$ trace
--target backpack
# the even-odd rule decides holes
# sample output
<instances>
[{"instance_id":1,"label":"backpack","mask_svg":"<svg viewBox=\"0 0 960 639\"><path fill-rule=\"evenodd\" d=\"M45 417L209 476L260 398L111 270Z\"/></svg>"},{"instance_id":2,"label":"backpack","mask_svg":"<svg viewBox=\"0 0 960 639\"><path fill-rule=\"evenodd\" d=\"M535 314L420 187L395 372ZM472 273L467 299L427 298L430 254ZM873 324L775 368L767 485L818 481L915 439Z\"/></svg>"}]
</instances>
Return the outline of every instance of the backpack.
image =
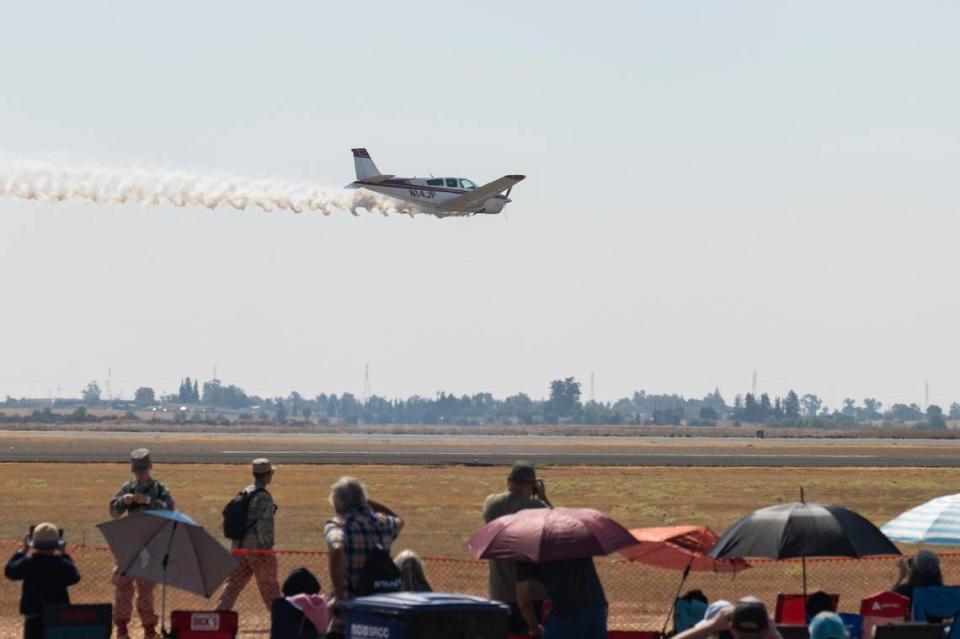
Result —
<instances>
[{"instance_id":1,"label":"backpack","mask_svg":"<svg viewBox=\"0 0 960 639\"><path fill-rule=\"evenodd\" d=\"M252 492L244 490L237 494L231 501L227 503L222 512L223 518L222 527L225 538L240 542L254 524L247 525L250 502L255 494L266 489L257 487Z\"/></svg>"},{"instance_id":2,"label":"backpack","mask_svg":"<svg viewBox=\"0 0 960 639\"><path fill-rule=\"evenodd\" d=\"M367 556L363 566L357 579L356 592L358 596L362 596L401 591L403 583L402 574L385 549L380 545L375 545Z\"/></svg>"}]
</instances>

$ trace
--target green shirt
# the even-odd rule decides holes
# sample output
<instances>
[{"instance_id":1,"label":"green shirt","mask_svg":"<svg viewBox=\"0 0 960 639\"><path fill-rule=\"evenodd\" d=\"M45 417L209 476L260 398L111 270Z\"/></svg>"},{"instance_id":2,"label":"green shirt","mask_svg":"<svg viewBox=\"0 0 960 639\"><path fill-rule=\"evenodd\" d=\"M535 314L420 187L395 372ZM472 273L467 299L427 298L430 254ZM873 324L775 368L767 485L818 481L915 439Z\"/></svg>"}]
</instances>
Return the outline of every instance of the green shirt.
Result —
<instances>
[{"instance_id":1,"label":"green shirt","mask_svg":"<svg viewBox=\"0 0 960 639\"><path fill-rule=\"evenodd\" d=\"M516 588L517 576L515 562L511 560L491 560L489 580L490 598L496 600L507 603L516 603ZM546 508L547 504L536 498L519 495L513 495L508 492L493 494L486 498L483 508L483 517L487 523L502 516L515 513L521 510L535 508ZM534 587L533 597L534 601L542 600L544 596L541 586L538 582Z\"/></svg>"}]
</instances>

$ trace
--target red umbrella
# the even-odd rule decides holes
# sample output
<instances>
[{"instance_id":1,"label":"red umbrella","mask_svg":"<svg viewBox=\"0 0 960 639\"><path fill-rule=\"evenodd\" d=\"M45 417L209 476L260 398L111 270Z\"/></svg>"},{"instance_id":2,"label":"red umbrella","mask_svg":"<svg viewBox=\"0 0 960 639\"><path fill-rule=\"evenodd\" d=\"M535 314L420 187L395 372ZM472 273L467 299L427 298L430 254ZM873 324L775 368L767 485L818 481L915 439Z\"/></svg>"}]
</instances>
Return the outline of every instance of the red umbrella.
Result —
<instances>
[{"instance_id":1,"label":"red umbrella","mask_svg":"<svg viewBox=\"0 0 960 639\"><path fill-rule=\"evenodd\" d=\"M700 572L735 572L748 568L749 564L743 559L728 559L718 560L706 555L716 543L718 536L706 526L672 526L668 527L638 528L629 530L638 544L618 551L620 555L627 559L666 569Z\"/></svg>"},{"instance_id":2,"label":"red umbrella","mask_svg":"<svg viewBox=\"0 0 960 639\"><path fill-rule=\"evenodd\" d=\"M597 510L581 508L555 508L551 509L528 509L493 520L477 531L467 543L467 547L477 558L492 559L508 559L538 563L606 555L636 543L636 539L622 526Z\"/></svg>"},{"instance_id":3,"label":"red umbrella","mask_svg":"<svg viewBox=\"0 0 960 639\"><path fill-rule=\"evenodd\" d=\"M706 555L716 543L719 537L706 526L673 526L632 529L630 532L638 543L619 551L620 555L627 559L662 568L684 571L673 602L665 620L663 628L664 634L675 605L690 572L735 572L748 568L749 564L744 559L726 559L718 560Z\"/></svg>"}]
</instances>

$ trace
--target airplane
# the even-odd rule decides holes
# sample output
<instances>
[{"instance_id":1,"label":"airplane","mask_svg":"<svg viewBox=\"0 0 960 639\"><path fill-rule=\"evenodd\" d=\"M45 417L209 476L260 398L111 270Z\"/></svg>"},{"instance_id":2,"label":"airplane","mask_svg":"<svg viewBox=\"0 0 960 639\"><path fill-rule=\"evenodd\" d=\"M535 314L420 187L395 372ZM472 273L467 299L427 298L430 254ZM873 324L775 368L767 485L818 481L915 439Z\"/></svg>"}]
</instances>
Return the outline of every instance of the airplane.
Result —
<instances>
[{"instance_id":1,"label":"airplane","mask_svg":"<svg viewBox=\"0 0 960 639\"><path fill-rule=\"evenodd\" d=\"M500 213L506 204L510 202L509 195L513 185L525 179L525 175L508 175L478 187L469 179L448 177L440 178L400 178L394 175L381 174L372 160L367 150L363 148L352 149L357 179L347 188L363 188L408 203L425 212L440 217Z\"/></svg>"}]
</instances>

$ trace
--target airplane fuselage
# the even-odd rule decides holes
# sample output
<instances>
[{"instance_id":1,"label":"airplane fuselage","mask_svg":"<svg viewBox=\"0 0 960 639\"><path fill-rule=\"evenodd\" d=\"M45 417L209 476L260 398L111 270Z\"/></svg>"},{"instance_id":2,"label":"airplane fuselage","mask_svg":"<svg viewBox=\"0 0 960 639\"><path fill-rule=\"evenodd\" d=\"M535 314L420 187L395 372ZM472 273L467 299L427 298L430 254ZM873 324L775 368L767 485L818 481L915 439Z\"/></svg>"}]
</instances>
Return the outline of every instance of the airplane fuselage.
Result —
<instances>
[{"instance_id":1,"label":"airplane fuselage","mask_svg":"<svg viewBox=\"0 0 960 639\"><path fill-rule=\"evenodd\" d=\"M360 179L353 184L389 197L413 204L428 211L439 210L446 203L475 189L476 185L472 181L461 178L404 178L393 177L386 179ZM479 210L462 211L458 213L499 213L503 206L510 201L506 196L499 194L490 197Z\"/></svg>"}]
</instances>

